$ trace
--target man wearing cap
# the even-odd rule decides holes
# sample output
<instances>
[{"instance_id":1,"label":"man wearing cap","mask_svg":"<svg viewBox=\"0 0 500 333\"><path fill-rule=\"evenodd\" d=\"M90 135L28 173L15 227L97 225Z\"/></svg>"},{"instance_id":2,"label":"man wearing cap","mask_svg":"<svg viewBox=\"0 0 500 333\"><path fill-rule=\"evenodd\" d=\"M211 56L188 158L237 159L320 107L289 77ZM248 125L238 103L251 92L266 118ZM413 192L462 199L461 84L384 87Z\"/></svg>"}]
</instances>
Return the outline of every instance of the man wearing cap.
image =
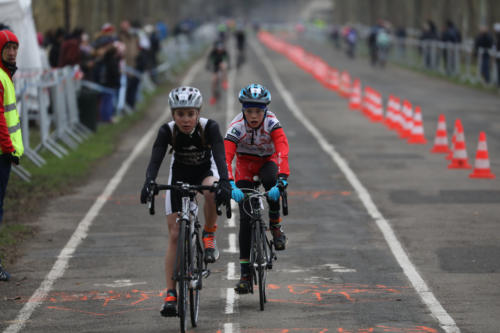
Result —
<instances>
[{"instance_id":1,"label":"man wearing cap","mask_svg":"<svg viewBox=\"0 0 500 333\"><path fill-rule=\"evenodd\" d=\"M0 223L2 222L3 214L3 203L12 163L19 164L19 159L24 151L22 140L21 129L18 111L17 113L15 90L12 78L17 69L16 64L16 60L19 44L19 42L15 34L8 30L0 30L0 48L1 52L0 73L0 177ZM8 273L4 271L0 264L0 281L8 281L10 277Z\"/></svg>"}]
</instances>

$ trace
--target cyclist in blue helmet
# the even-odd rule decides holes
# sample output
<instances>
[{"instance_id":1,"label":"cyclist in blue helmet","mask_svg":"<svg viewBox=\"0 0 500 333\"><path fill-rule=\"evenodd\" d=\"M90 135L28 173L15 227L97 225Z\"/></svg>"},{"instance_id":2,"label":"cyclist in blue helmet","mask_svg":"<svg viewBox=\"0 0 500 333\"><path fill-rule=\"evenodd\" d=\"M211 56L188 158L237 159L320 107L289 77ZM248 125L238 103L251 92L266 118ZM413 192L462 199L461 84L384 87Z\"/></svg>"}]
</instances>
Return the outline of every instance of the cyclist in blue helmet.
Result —
<instances>
[{"instance_id":1,"label":"cyclist in blue helmet","mask_svg":"<svg viewBox=\"0 0 500 333\"><path fill-rule=\"evenodd\" d=\"M249 292L251 282L249 264L250 242L250 218L244 213L242 201L245 195L240 188L253 188L253 175L258 175L263 186L269 193L269 214L270 228L274 241L275 250L284 250L288 241L281 225L279 198L280 193L277 185L281 182L286 185L289 174L288 155L289 148L287 138L283 129L275 114L268 109L271 99L271 95L268 89L259 84L250 84L241 90L239 94L239 100L242 105L242 112L233 119L226 133L224 143L230 183L232 187L232 198L239 203L240 213L240 225L239 236L241 277L234 291L240 294L245 294ZM232 163L236 154L236 168L233 176Z\"/></svg>"}]
</instances>

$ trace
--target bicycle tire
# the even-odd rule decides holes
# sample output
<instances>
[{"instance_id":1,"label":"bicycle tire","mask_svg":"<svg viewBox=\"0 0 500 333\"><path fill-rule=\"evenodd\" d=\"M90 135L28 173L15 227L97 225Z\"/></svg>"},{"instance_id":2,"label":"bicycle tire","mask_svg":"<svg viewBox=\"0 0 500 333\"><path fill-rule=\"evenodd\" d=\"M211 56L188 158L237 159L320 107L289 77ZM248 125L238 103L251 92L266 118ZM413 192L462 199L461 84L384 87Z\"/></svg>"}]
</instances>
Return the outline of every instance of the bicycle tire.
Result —
<instances>
[{"instance_id":1,"label":"bicycle tire","mask_svg":"<svg viewBox=\"0 0 500 333\"><path fill-rule=\"evenodd\" d=\"M199 312L200 292L202 284L203 260L203 250L200 245L199 234L196 232L192 234L191 240L191 244L190 248L192 254L190 262L191 263L192 279L193 283L190 284L189 295L190 315L192 327L197 327L197 324Z\"/></svg>"},{"instance_id":2,"label":"bicycle tire","mask_svg":"<svg viewBox=\"0 0 500 333\"><path fill-rule=\"evenodd\" d=\"M179 291L178 304L178 315L180 319L180 329L181 333L185 333L187 329L187 319L188 287L189 285L188 272L189 248L189 238L186 239L186 220L181 219L179 225L179 234L177 252L179 260L179 264L178 268L180 273L178 276L178 287Z\"/></svg>"},{"instance_id":3,"label":"bicycle tire","mask_svg":"<svg viewBox=\"0 0 500 333\"><path fill-rule=\"evenodd\" d=\"M262 221L257 221L254 231L255 237L256 253L257 275L257 280L259 292L259 296L260 310L263 311L265 303L265 287L266 273L266 269L265 265L266 265L264 254L264 243L263 245L264 239L263 230L261 225Z\"/></svg>"}]
</instances>

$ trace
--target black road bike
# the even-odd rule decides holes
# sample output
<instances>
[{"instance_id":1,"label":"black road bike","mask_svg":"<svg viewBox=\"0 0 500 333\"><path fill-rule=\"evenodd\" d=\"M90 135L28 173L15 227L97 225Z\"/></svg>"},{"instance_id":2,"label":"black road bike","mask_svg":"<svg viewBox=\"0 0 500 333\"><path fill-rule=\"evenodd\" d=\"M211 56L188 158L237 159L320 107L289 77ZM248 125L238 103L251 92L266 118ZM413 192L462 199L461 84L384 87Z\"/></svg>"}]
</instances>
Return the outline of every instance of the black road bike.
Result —
<instances>
[{"instance_id":1,"label":"black road bike","mask_svg":"<svg viewBox=\"0 0 500 333\"><path fill-rule=\"evenodd\" d=\"M253 293L253 287L258 285L260 306L262 312L267 301L266 292L267 271L273 268L273 261L278 260L274 250L274 242L268 238L266 232L268 227L264 219L264 203L268 196L268 192L262 192L259 190L260 184L260 180L255 176L253 189L241 189L245 191L245 197L243 203L243 212L250 217L251 230L250 255L249 261L251 281L250 286L250 293ZM288 215L288 208L286 186L282 184L279 185L283 215Z\"/></svg>"},{"instance_id":2,"label":"black road bike","mask_svg":"<svg viewBox=\"0 0 500 333\"><path fill-rule=\"evenodd\" d=\"M191 185L186 183L178 182L172 185L163 185L152 182L149 188L149 211L151 215L155 215L155 202L154 197L158 194L160 190L177 190L181 199L182 205L182 209L179 213L177 220L179 227L179 233L177 246L176 263L173 278L178 283L178 299L177 314L180 319L181 333L185 333L187 329L188 305L189 307L192 328L197 326L200 301L200 292L202 288L202 279L209 276L210 272L204 259L204 249L202 244L201 231L201 227L198 217L198 206L196 196L200 191L207 190L214 192L217 190L218 182L211 186L203 185ZM230 205L226 205L226 214L229 219L231 216L231 212ZM217 214L222 215L219 207L217 205Z\"/></svg>"}]
</instances>

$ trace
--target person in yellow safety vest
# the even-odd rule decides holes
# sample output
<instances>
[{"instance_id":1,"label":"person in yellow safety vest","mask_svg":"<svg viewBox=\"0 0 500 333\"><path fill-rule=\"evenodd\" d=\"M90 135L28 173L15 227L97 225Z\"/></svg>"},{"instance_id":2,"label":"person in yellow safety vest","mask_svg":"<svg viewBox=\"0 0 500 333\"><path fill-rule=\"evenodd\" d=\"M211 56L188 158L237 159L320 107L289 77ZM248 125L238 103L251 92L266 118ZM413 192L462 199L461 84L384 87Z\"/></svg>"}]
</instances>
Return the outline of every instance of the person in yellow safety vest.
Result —
<instances>
[{"instance_id":1,"label":"person in yellow safety vest","mask_svg":"<svg viewBox=\"0 0 500 333\"><path fill-rule=\"evenodd\" d=\"M12 163L19 164L19 159L24 152L19 115L16 106L16 101L15 90L12 78L17 69L16 62L19 42L15 34L8 30L0 30L0 48L1 52L0 73L0 177L0 224L3 218L3 203L9 177ZM0 263L0 281L8 281L10 276L2 267Z\"/></svg>"}]
</instances>

